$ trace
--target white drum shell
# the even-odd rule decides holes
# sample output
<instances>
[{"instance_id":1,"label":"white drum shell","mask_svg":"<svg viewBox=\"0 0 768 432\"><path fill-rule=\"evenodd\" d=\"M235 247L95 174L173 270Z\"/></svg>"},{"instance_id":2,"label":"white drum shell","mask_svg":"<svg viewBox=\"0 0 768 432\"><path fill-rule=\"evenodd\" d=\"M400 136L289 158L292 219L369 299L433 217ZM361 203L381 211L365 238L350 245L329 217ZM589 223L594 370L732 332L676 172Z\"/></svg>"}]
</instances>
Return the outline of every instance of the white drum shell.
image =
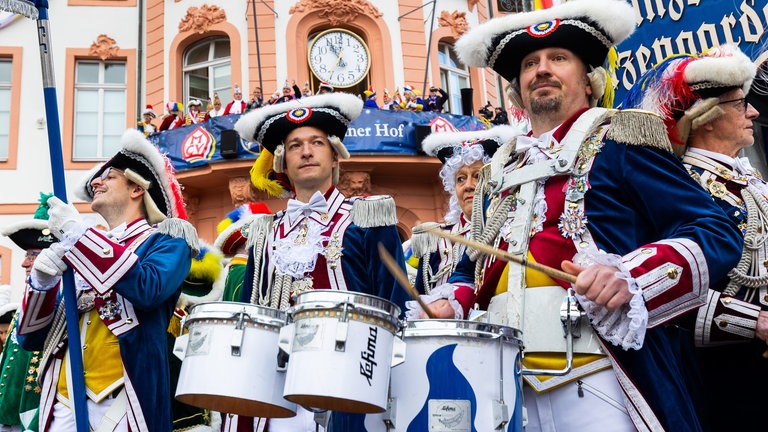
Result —
<instances>
[{"instance_id":1,"label":"white drum shell","mask_svg":"<svg viewBox=\"0 0 768 432\"><path fill-rule=\"evenodd\" d=\"M367 416L365 424L368 432L389 432L384 423L385 418L394 425L394 430L404 432L409 430L446 432L499 430L502 392L506 413L501 431L522 431L522 392L519 332L509 327L487 325L466 321L430 320L409 322L404 332L406 347L405 362L393 369L391 376L391 407L387 413Z\"/></svg>"},{"instance_id":2,"label":"white drum shell","mask_svg":"<svg viewBox=\"0 0 768 432\"><path fill-rule=\"evenodd\" d=\"M189 340L181 368L176 394L177 399L187 404L222 412L257 417L290 417L296 414L296 405L282 397L286 373L277 371L279 322L285 323L285 313L249 304L229 302L217 302L197 305L191 309L186 326L189 330ZM239 356L233 355L232 346L239 338L235 331L238 318L225 319L217 318L234 314L245 310L244 328Z\"/></svg>"},{"instance_id":3,"label":"white drum shell","mask_svg":"<svg viewBox=\"0 0 768 432\"><path fill-rule=\"evenodd\" d=\"M374 413L386 410L393 346L396 317L400 310L393 304L385 300L356 293L314 291L312 295L299 294L293 325L295 329L287 372L284 394L285 398L301 405L315 408L354 413ZM365 309L362 305L344 312L340 307L328 307L336 301L353 303L372 300ZM339 341L343 341L343 351L338 351ZM377 310L377 304L384 308Z\"/></svg>"}]
</instances>

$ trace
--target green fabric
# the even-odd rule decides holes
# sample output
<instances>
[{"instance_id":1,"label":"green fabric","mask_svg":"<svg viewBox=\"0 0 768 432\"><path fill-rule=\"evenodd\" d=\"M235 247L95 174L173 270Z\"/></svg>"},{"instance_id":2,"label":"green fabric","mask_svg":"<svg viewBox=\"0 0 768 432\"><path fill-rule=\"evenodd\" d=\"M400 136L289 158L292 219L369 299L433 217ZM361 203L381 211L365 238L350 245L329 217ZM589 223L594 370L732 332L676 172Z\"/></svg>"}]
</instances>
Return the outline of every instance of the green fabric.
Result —
<instances>
[{"instance_id":1,"label":"green fabric","mask_svg":"<svg viewBox=\"0 0 768 432\"><path fill-rule=\"evenodd\" d=\"M230 266L225 283L225 286L223 294L223 301L232 301L239 302L241 301L240 296L242 292L242 285L244 280L246 265L235 264Z\"/></svg>"},{"instance_id":2,"label":"green fabric","mask_svg":"<svg viewBox=\"0 0 768 432\"><path fill-rule=\"evenodd\" d=\"M40 352L31 352L23 350L18 344L13 341L14 337L17 315L13 320L9 329L9 335L3 350L1 365L3 373L0 377L0 424L11 425L22 425L20 413L26 413L25 418L30 423L23 425L25 430L38 432L38 416L36 412L40 403L40 387L37 381L38 368L40 361Z\"/></svg>"}]
</instances>

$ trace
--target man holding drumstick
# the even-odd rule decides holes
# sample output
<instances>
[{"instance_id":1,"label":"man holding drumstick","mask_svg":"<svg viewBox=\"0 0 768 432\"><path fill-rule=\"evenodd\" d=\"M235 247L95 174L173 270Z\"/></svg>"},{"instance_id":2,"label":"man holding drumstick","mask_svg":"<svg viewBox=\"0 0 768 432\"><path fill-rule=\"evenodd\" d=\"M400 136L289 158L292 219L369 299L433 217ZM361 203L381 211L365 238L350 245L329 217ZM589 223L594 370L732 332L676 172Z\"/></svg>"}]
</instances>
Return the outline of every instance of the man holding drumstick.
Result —
<instances>
[{"instance_id":1,"label":"man holding drumstick","mask_svg":"<svg viewBox=\"0 0 768 432\"><path fill-rule=\"evenodd\" d=\"M362 102L355 95L332 93L303 98L258 109L244 115L234 126L241 136L261 144L262 150L251 172L251 179L255 187L276 196L290 197L286 210L273 215L257 215L250 224L248 238L248 262L241 301L284 310L295 296L304 291L314 289L348 290L375 295L395 303L403 310L407 295L379 259L378 244L382 244L393 257L404 272L404 261L400 238L395 227L397 221L394 201L388 195L347 199L335 187L339 179L339 162L350 157L342 141L349 124L362 111ZM269 431L316 431L311 413L300 408L297 417L289 419L269 419ZM363 416L333 413L327 430L338 431L363 430Z\"/></svg>"},{"instance_id":2,"label":"man holding drumstick","mask_svg":"<svg viewBox=\"0 0 768 432\"><path fill-rule=\"evenodd\" d=\"M702 430L688 383L692 371L682 349L693 338L685 331L671 324L672 318L703 305L709 281L721 279L740 256L740 240L723 213L690 178L672 152L661 119L649 113L593 109L601 99L604 106L612 106L611 74L600 65L615 56L613 47L629 35L634 27L634 11L624 0L586 0L568 2L550 9L504 16L469 30L455 45L464 64L492 68L510 82L507 96L530 118L532 132L499 149L481 175L474 199L483 201L473 218L472 238L527 259L578 275L573 287L586 314L581 320L581 338L574 338L574 368L563 376L525 376L524 401L529 422L526 431L587 430ZM561 370L565 364L563 329L558 317L565 291L571 284L496 258L475 253L470 249L449 281L461 308L453 308L445 298L430 306L439 317L464 318L475 303L487 310L492 323L522 327L527 368Z\"/></svg>"}]
</instances>

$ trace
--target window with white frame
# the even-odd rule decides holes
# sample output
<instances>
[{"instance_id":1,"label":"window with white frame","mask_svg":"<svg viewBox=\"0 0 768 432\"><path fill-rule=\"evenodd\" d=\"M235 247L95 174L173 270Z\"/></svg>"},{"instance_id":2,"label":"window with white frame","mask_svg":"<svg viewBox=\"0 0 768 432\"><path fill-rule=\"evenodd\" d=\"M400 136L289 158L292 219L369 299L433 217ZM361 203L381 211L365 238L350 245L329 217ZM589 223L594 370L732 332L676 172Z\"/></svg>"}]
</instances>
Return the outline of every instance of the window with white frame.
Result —
<instances>
[{"instance_id":1,"label":"window with white frame","mask_svg":"<svg viewBox=\"0 0 768 432\"><path fill-rule=\"evenodd\" d=\"M126 64L120 61L105 61L81 60L76 63L75 76L73 160L80 161L106 159L120 150L120 138L126 126L127 87Z\"/></svg>"},{"instance_id":2,"label":"window with white frame","mask_svg":"<svg viewBox=\"0 0 768 432\"><path fill-rule=\"evenodd\" d=\"M470 81L468 68L460 61L454 52L452 44L444 43L438 43L438 56L440 67L441 88L449 94L449 99L447 105L444 109L448 112L455 114L462 114L461 95L460 89L470 87Z\"/></svg>"},{"instance_id":3,"label":"window with white frame","mask_svg":"<svg viewBox=\"0 0 768 432\"><path fill-rule=\"evenodd\" d=\"M8 156L10 128L11 93L12 63L10 59L0 59L0 161L8 161Z\"/></svg>"},{"instance_id":4,"label":"window with white frame","mask_svg":"<svg viewBox=\"0 0 768 432\"><path fill-rule=\"evenodd\" d=\"M205 109L205 104L209 99L213 99L214 93L218 93L219 98L224 106L233 99L231 77L230 42L228 38L215 37L205 39L191 46L185 51L183 68L184 78L184 103L185 107L192 98L203 102L203 109Z\"/></svg>"}]
</instances>

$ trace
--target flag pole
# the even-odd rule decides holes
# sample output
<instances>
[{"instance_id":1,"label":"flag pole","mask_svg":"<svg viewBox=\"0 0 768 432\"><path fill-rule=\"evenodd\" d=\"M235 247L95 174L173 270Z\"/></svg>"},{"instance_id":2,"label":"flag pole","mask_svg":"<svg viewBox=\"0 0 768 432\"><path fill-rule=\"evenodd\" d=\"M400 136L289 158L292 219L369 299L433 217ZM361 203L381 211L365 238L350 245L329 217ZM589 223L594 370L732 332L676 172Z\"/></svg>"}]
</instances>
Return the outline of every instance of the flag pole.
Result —
<instances>
[{"instance_id":1,"label":"flag pole","mask_svg":"<svg viewBox=\"0 0 768 432\"><path fill-rule=\"evenodd\" d=\"M16 13L37 21L37 26L41 63L43 90L54 194L63 201L67 202L60 129L54 74L53 70L47 0L0 0L0 10ZM68 364L71 369L71 379L68 395L73 404L77 432L89 432L89 427L79 329L79 316L76 299L73 271L70 269L63 273L63 299L65 307L69 359Z\"/></svg>"}]
</instances>

